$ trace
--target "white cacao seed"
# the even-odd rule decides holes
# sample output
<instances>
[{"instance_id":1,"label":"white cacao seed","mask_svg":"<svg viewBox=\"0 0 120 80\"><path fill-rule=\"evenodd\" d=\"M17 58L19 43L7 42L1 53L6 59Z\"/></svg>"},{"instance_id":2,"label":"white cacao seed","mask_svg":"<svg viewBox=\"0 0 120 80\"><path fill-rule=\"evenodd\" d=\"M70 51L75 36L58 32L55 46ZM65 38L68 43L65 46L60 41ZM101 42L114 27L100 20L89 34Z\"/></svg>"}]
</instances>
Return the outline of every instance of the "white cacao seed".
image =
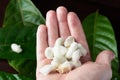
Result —
<instances>
[{"instance_id":1,"label":"white cacao seed","mask_svg":"<svg viewBox=\"0 0 120 80\"><path fill-rule=\"evenodd\" d=\"M52 47L48 47L47 49L46 47L45 53L45 57L48 59L53 59L54 55Z\"/></svg>"},{"instance_id":2,"label":"white cacao seed","mask_svg":"<svg viewBox=\"0 0 120 80\"><path fill-rule=\"evenodd\" d=\"M50 72L55 71L56 68L50 64L43 66L40 70L41 73L45 75L48 75Z\"/></svg>"},{"instance_id":3,"label":"white cacao seed","mask_svg":"<svg viewBox=\"0 0 120 80\"><path fill-rule=\"evenodd\" d=\"M66 54L66 58L71 59L72 57L73 52L74 53L77 48L77 43L75 42L73 42L69 48L67 53Z\"/></svg>"},{"instance_id":4,"label":"white cacao seed","mask_svg":"<svg viewBox=\"0 0 120 80\"><path fill-rule=\"evenodd\" d=\"M12 45L11 43L11 48L13 52L20 53L22 52L22 50L21 46L15 43L13 43Z\"/></svg>"},{"instance_id":5,"label":"white cacao seed","mask_svg":"<svg viewBox=\"0 0 120 80\"><path fill-rule=\"evenodd\" d=\"M64 45L66 47L70 47L71 44L75 41L73 36L70 36L65 40Z\"/></svg>"}]
</instances>

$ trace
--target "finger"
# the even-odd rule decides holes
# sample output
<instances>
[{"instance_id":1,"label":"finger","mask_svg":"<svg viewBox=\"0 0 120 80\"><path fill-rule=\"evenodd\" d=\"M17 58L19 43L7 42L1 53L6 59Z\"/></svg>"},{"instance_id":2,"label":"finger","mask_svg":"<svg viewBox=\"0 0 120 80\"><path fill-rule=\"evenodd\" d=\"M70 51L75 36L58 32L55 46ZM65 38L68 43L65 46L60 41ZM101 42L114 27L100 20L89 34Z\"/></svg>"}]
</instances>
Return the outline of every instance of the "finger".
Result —
<instances>
[{"instance_id":1,"label":"finger","mask_svg":"<svg viewBox=\"0 0 120 80\"><path fill-rule=\"evenodd\" d=\"M37 37L36 46L37 60L37 64L40 64L43 59L45 59L45 55L44 54L46 47L48 47L47 38L47 27L44 25L40 25L38 28L37 33Z\"/></svg>"},{"instance_id":2,"label":"finger","mask_svg":"<svg viewBox=\"0 0 120 80\"><path fill-rule=\"evenodd\" d=\"M57 19L55 11L50 10L50 11L47 12L46 19L46 23L48 30L48 42L49 46L54 46L54 44L56 40L58 37L58 26Z\"/></svg>"},{"instance_id":3,"label":"finger","mask_svg":"<svg viewBox=\"0 0 120 80\"><path fill-rule=\"evenodd\" d=\"M85 36L81 23L77 15L73 12L69 12L68 15L68 19L67 17L68 23L68 24L71 34L75 39L78 43L82 44L87 50L88 54L84 57L82 59L83 63L84 62L91 60L91 59L90 55L89 50Z\"/></svg>"},{"instance_id":4,"label":"finger","mask_svg":"<svg viewBox=\"0 0 120 80\"><path fill-rule=\"evenodd\" d=\"M58 7L56 11L57 12L57 16L59 28L60 36L64 39L66 39L69 35L70 37L70 34L67 22L67 9L66 8L61 6L62 7Z\"/></svg>"},{"instance_id":5,"label":"finger","mask_svg":"<svg viewBox=\"0 0 120 80\"><path fill-rule=\"evenodd\" d=\"M109 50L105 50L103 51L97 56L96 61L96 62L100 64L104 64L111 65L111 61L113 60L114 56L113 52Z\"/></svg>"}]
</instances>

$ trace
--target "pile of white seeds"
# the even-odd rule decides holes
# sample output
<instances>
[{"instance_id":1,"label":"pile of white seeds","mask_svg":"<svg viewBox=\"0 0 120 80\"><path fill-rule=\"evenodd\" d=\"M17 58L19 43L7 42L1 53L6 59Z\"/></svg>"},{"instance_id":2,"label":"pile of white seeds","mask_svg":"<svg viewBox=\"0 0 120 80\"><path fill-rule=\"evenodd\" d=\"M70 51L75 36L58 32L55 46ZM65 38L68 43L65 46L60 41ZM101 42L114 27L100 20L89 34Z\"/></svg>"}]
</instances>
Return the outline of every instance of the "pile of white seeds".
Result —
<instances>
[{"instance_id":1,"label":"pile of white seeds","mask_svg":"<svg viewBox=\"0 0 120 80\"><path fill-rule=\"evenodd\" d=\"M74 37L70 36L65 40L61 38L58 38L55 43L54 47L47 47L45 51L45 55L47 59L51 59L52 60L51 63L44 66L40 69L40 72L45 75L47 75L51 72L57 71L57 72L61 73L65 73L71 71L71 70L76 68L80 66L81 66L80 57L82 56L86 56L87 52L87 50L80 44L76 42L75 41Z\"/></svg>"}]
</instances>

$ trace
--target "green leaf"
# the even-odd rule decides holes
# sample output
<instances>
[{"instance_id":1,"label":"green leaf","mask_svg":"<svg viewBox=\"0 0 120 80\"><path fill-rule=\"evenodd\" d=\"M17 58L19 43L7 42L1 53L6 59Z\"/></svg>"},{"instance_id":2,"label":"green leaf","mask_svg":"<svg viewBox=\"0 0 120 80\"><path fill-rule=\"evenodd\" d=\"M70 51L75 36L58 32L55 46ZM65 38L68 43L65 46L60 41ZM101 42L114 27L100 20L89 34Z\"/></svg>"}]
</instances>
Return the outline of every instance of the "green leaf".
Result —
<instances>
[{"instance_id":1,"label":"green leaf","mask_svg":"<svg viewBox=\"0 0 120 80\"><path fill-rule=\"evenodd\" d=\"M36 53L36 32L38 25L42 24L46 21L45 20L39 11L32 2L31 0L10 0L10 1L6 9L4 21L3 26L5 28L0 29L0 58L5 59L13 59L18 58L16 59L20 58L33 59L35 60L36 56L35 51ZM21 46L23 50L23 52L19 54L17 54L11 50L11 47L10 47L12 43L16 43L20 45L21 45Z\"/></svg>"},{"instance_id":2,"label":"green leaf","mask_svg":"<svg viewBox=\"0 0 120 80\"><path fill-rule=\"evenodd\" d=\"M117 45L114 32L111 24L107 17L106 17L102 15L97 12L95 13L93 13L89 15L85 18L83 22L83 26L86 36L90 50L92 59L95 60L97 55L102 51L105 50L112 50L115 54L115 58L112 62L112 70L116 71L117 73L118 71L119 65L118 60L118 56Z\"/></svg>"},{"instance_id":3,"label":"green leaf","mask_svg":"<svg viewBox=\"0 0 120 80\"><path fill-rule=\"evenodd\" d=\"M35 60L36 58L36 33L37 27L32 27L28 26L30 27L26 27L16 26L18 27L13 26L11 27L6 27L0 30L0 58L5 59L31 59ZM12 51L11 46L12 43L16 43L20 45L22 46L20 47L24 50L20 53L19 54Z\"/></svg>"},{"instance_id":4,"label":"green leaf","mask_svg":"<svg viewBox=\"0 0 120 80\"><path fill-rule=\"evenodd\" d=\"M32 78L34 80L36 80L36 75L35 77L36 71L36 60L32 60L20 59L17 59L13 60L9 60L10 67L11 65L19 74Z\"/></svg>"},{"instance_id":5,"label":"green leaf","mask_svg":"<svg viewBox=\"0 0 120 80\"><path fill-rule=\"evenodd\" d=\"M120 80L120 73L118 73L114 71L111 73L113 73L112 78L111 80Z\"/></svg>"},{"instance_id":6,"label":"green leaf","mask_svg":"<svg viewBox=\"0 0 120 80\"><path fill-rule=\"evenodd\" d=\"M10 1L6 9L5 16L4 20L3 27L7 27L10 26L8 27L17 26L22 26L20 27L29 26L38 26L39 24L43 24L45 21L44 17L43 17L39 11L32 2L31 0L10 0Z\"/></svg>"},{"instance_id":7,"label":"green leaf","mask_svg":"<svg viewBox=\"0 0 120 80\"><path fill-rule=\"evenodd\" d=\"M12 74L3 72L0 72L0 80L33 80L33 79L20 75L16 74Z\"/></svg>"}]
</instances>

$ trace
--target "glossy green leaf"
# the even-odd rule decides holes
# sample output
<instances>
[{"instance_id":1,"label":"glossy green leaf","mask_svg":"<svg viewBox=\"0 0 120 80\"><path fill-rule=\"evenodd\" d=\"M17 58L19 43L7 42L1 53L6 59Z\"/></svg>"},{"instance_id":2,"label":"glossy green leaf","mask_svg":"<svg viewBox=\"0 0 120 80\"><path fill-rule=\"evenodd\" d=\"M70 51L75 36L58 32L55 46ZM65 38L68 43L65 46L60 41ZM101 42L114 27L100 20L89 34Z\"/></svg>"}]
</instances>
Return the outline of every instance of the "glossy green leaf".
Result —
<instances>
[{"instance_id":1,"label":"glossy green leaf","mask_svg":"<svg viewBox=\"0 0 120 80\"><path fill-rule=\"evenodd\" d=\"M22 27L27 26L38 26L40 24L45 22L45 20L39 11L32 2L31 0L10 0L10 1L6 9L5 16L4 20L3 27L9 27L16 26L17 28L18 25Z\"/></svg>"},{"instance_id":2,"label":"glossy green leaf","mask_svg":"<svg viewBox=\"0 0 120 80\"><path fill-rule=\"evenodd\" d=\"M36 48L35 50L36 46L36 34L37 26L44 23L45 21L45 20L38 9L35 6L32 2L31 0L10 0L10 1L6 9L4 21L2 30L1 28L0 31L0 58L7 59L21 58L34 59L35 61L36 55ZM11 46L12 43L16 43L20 45L21 45L22 49L23 49L22 53L18 54L12 51L10 46Z\"/></svg>"},{"instance_id":3,"label":"glossy green leaf","mask_svg":"<svg viewBox=\"0 0 120 80\"><path fill-rule=\"evenodd\" d=\"M20 59L18 58L22 59L26 58L24 59L31 59L35 60L36 58L36 52L35 54L36 50L36 33L37 27L32 27L28 26L30 27L26 27L16 26L18 27L13 26L11 27L6 27L0 30L0 58L5 59ZM11 46L12 43L16 43L20 45L22 46L20 47L24 50L20 53L19 54L12 51Z\"/></svg>"},{"instance_id":4,"label":"glossy green leaf","mask_svg":"<svg viewBox=\"0 0 120 80\"><path fill-rule=\"evenodd\" d=\"M16 74L12 74L3 72L0 72L0 80L33 80L33 79L20 75Z\"/></svg>"},{"instance_id":5,"label":"glossy green leaf","mask_svg":"<svg viewBox=\"0 0 120 80\"><path fill-rule=\"evenodd\" d=\"M97 55L100 54L98 53L104 50L112 50L115 54L115 58L112 62L112 70L116 72L118 72L119 65L118 58L117 44L116 41L114 31L110 22L107 18L108 17L106 17L102 15L97 12L95 13L93 13L89 15L85 18L83 22L83 26L86 36L90 50L92 59L95 60Z\"/></svg>"},{"instance_id":6,"label":"glossy green leaf","mask_svg":"<svg viewBox=\"0 0 120 80\"><path fill-rule=\"evenodd\" d=\"M120 73L113 71L112 74L113 72L112 79L110 80L120 80Z\"/></svg>"},{"instance_id":7,"label":"glossy green leaf","mask_svg":"<svg viewBox=\"0 0 120 80\"><path fill-rule=\"evenodd\" d=\"M10 66L12 66L19 74L32 78L34 80L36 80L36 74L35 76L36 72L36 60L31 60L21 59L17 59L13 60L14 59L10 60L9 61Z\"/></svg>"}]
</instances>

